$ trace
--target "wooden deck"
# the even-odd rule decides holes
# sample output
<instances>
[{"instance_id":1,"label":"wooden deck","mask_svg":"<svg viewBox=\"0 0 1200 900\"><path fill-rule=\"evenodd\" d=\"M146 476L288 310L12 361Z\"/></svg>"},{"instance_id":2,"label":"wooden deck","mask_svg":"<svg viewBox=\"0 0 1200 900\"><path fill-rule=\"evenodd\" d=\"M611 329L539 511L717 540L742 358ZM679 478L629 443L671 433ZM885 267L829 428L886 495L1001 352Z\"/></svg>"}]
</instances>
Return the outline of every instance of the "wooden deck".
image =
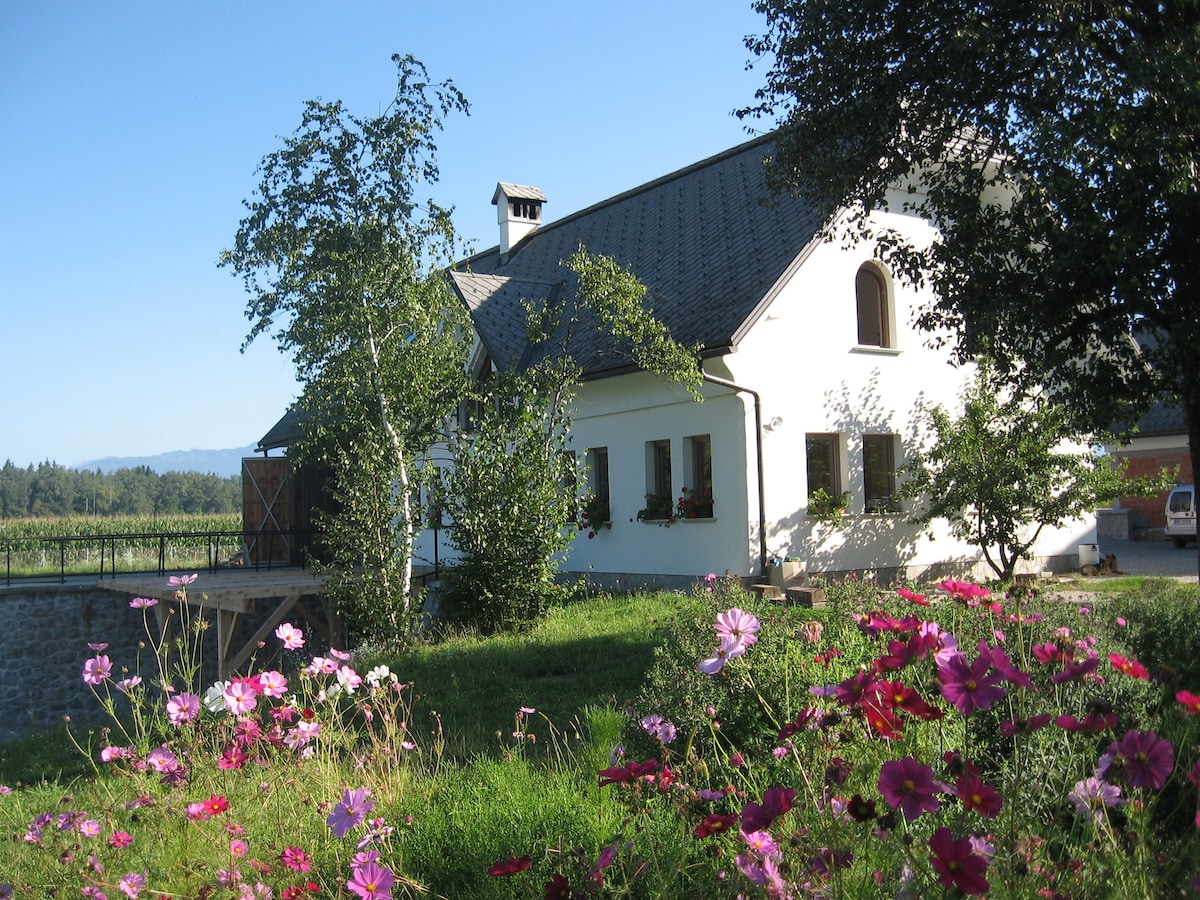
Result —
<instances>
[{"instance_id":1,"label":"wooden deck","mask_svg":"<svg viewBox=\"0 0 1200 900\"><path fill-rule=\"evenodd\" d=\"M270 570L232 569L202 574L186 589L187 606L197 610L212 610L216 619L220 679L224 680L239 671L254 654L261 642L269 639L277 626L290 616L301 618L332 647L342 647L342 625L322 599L325 583L324 578L302 569L283 568ZM161 601L155 608L160 629L170 629L170 607L180 602L177 597L178 587L168 584L168 577L142 574L102 579L97 583L100 588ZM268 604L275 604L264 622L250 635L239 635L242 617Z\"/></svg>"}]
</instances>

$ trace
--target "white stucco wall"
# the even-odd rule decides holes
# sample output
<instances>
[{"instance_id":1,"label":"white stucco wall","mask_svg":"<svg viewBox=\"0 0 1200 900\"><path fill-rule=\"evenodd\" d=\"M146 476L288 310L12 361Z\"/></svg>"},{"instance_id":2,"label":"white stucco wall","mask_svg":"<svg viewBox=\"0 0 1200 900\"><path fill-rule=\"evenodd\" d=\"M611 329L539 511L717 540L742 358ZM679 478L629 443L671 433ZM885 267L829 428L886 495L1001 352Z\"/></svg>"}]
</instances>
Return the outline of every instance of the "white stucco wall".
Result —
<instances>
[{"instance_id":1,"label":"white stucco wall","mask_svg":"<svg viewBox=\"0 0 1200 900\"><path fill-rule=\"evenodd\" d=\"M706 362L706 371L761 393L768 554L799 557L811 571L885 570L915 577L924 571L988 576L976 549L952 537L945 523L935 523L933 532L908 524L903 516L864 513L862 434L897 435L899 465L906 449L920 441L920 404L957 405L961 388L973 372L948 365L946 352L929 348L912 324L918 307L929 298L890 280L893 348L857 347L855 279L859 266L871 259L870 247L847 250L837 243L815 245L734 354ZM697 405L678 389L656 383L649 375L634 375L591 383L580 392L575 447L581 454L588 446L606 446L609 454L613 526L589 540L582 534L570 551L567 568L578 572L701 575L710 571L751 575L758 566L758 515L752 403L749 396L706 384L707 402ZM670 438L677 496L685 482L680 466L683 439L692 434L712 434L715 514L712 521L677 522L669 528L631 521L641 507L646 481L645 442ZM840 434L843 487L854 496L842 528L824 526L807 517L806 436L811 433ZM1058 566L1075 565L1079 543L1095 543L1095 522L1090 518L1063 529L1046 529L1036 548L1037 557L1061 557ZM929 237L924 222L900 215L880 215L880 223ZM1040 569L1046 561L1040 559L1026 568Z\"/></svg>"}]
</instances>

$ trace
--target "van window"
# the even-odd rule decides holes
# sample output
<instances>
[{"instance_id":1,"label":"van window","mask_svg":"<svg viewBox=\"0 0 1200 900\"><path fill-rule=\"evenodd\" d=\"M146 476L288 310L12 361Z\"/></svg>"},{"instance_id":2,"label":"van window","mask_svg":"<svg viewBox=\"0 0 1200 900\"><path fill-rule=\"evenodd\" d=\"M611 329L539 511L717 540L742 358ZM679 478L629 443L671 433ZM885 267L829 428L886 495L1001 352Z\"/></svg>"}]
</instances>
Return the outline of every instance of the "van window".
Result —
<instances>
[{"instance_id":1,"label":"van window","mask_svg":"<svg viewBox=\"0 0 1200 900\"><path fill-rule=\"evenodd\" d=\"M1168 504L1168 511L1172 513L1183 513L1190 512L1192 508L1193 496L1193 490L1182 490L1173 492L1170 496Z\"/></svg>"}]
</instances>

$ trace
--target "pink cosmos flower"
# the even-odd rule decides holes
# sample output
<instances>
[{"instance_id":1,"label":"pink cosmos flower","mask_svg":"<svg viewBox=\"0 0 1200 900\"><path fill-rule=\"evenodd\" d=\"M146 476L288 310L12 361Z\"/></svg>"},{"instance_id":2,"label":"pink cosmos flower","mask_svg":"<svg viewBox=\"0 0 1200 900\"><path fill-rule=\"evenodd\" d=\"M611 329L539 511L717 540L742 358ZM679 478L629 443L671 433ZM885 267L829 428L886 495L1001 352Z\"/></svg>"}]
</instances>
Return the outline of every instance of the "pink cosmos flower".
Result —
<instances>
[{"instance_id":1,"label":"pink cosmos flower","mask_svg":"<svg viewBox=\"0 0 1200 900\"><path fill-rule=\"evenodd\" d=\"M1146 787L1157 790L1164 786L1174 767L1173 747L1170 742L1157 736L1154 731L1140 732L1130 729L1119 742L1112 741L1097 767L1098 773L1103 778L1119 773L1128 787Z\"/></svg>"},{"instance_id":2,"label":"pink cosmos flower","mask_svg":"<svg viewBox=\"0 0 1200 900\"><path fill-rule=\"evenodd\" d=\"M101 833L102 827L98 821L93 819L86 819L78 824L77 828L80 834L86 837L98 837Z\"/></svg>"},{"instance_id":3,"label":"pink cosmos flower","mask_svg":"<svg viewBox=\"0 0 1200 900\"><path fill-rule=\"evenodd\" d=\"M898 760L889 760L882 765L878 783L879 789L887 803L893 808L900 808L906 820L913 821L924 812L936 813L941 806L935 794L937 788L932 767L920 763L911 756Z\"/></svg>"},{"instance_id":4,"label":"pink cosmos flower","mask_svg":"<svg viewBox=\"0 0 1200 900\"><path fill-rule=\"evenodd\" d=\"M906 588L899 588L896 593L901 597L908 600L912 603L925 606L929 606L930 602L926 599L926 595L914 593Z\"/></svg>"},{"instance_id":5,"label":"pink cosmos flower","mask_svg":"<svg viewBox=\"0 0 1200 900\"><path fill-rule=\"evenodd\" d=\"M243 858L248 854L249 850L247 842L242 839L236 839L231 841L229 851L231 857L238 858Z\"/></svg>"},{"instance_id":6,"label":"pink cosmos flower","mask_svg":"<svg viewBox=\"0 0 1200 900\"><path fill-rule=\"evenodd\" d=\"M375 807L373 801L369 799L370 794L366 787L354 789L346 789L341 800L327 818L327 823L334 833L339 839L364 820L367 813Z\"/></svg>"},{"instance_id":7,"label":"pink cosmos flower","mask_svg":"<svg viewBox=\"0 0 1200 900\"><path fill-rule=\"evenodd\" d=\"M144 609L153 607L159 604L159 600L154 598L134 597L129 604L130 608L139 609Z\"/></svg>"},{"instance_id":8,"label":"pink cosmos flower","mask_svg":"<svg viewBox=\"0 0 1200 900\"><path fill-rule=\"evenodd\" d=\"M1122 802L1120 787L1092 776L1077 783L1074 788L1068 795L1068 799L1074 804L1077 814L1091 816L1094 825L1099 826L1105 817L1104 809L1118 805Z\"/></svg>"},{"instance_id":9,"label":"pink cosmos flower","mask_svg":"<svg viewBox=\"0 0 1200 900\"><path fill-rule=\"evenodd\" d=\"M133 839L129 833L124 831L115 831L109 838L109 844L116 849L121 849L130 845Z\"/></svg>"},{"instance_id":10,"label":"pink cosmos flower","mask_svg":"<svg viewBox=\"0 0 1200 900\"><path fill-rule=\"evenodd\" d=\"M118 885L120 890L131 900L136 900L140 892L145 889L147 881L145 875L138 873L129 873L121 877Z\"/></svg>"},{"instance_id":11,"label":"pink cosmos flower","mask_svg":"<svg viewBox=\"0 0 1200 900\"><path fill-rule=\"evenodd\" d=\"M257 704L257 691L250 685L243 681L233 681L224 691L222 695L228 710L236 715L240 715L252 711Z\"/></svg>"},{"instance_id":12,"label":"pink cosmos flower","mask_svg":"<svg viewBox=\"0 0 1200 900\"><path fill-rule=\"evenodd\" d=\"M938 676L943 697L957 708L966 717L976 710L986 710L1006 695L1006 691L998 685L1004 677L992 668L992 655L981 653L972 664L968 665L962 653L952 656L947 663L938 667Z\"/></svg>"},{"instance_id":13,"label":"pink cosmos flower","mask_svg":"<svg viewBox=\"0 0 1200 900\"><path fill-rule=\"evenodd\" d=\"M930 862L941 884L948 888L956 888L967 895L982 894L989 890L990 884L984 875L987 869L987 861L974 851L969 838L955 839L948 828L940 827L934 833L929 842L931 853Z\"/></svg>"},{"instance_id":14,"label":"pink cosmos flower","mask_svg":"<svg viewBox=\"0 0 1200 900\"><path fill-rule=\"evenodd\" d=\"M282 623L275 629L275 636L283 642L283 646L285 650L297 650L304 646L305 640L302 631L298 628L290 623Z\"/></svg>"},{"instance_id":15,"label":"pink cosmos flower","mask_svg":"<svg viewBox=\"0 0 1200 900\"><path fill-rule=\"evenodd\" d=\"M200 699L197 695L184 692L172 696L166 703L166 708L170 725L180 726L197 718L200 713Z\"/></svg>"},{"instance_id":16,"label":"pink cosmos flower","mask_svg":"<svg viewBox=\"0 0 1200 900\"><path fill-rule=\"evenodd\" d=\"M364 864L353 871L352 878L346 882L346 887L363 900L390 900L392 893L391 889L394 882L394 876L390 869L372 861Z\"/></svg>"},{"instance_id":17,"label":"pink cosmos flower","mask_svg":"<svg viewBox=\"0 0 1200 900\"><path fill-rule=\"evenodd\" d=\"M285 676L281 673L277 671L269 671L261 674L259 681L261 693L270 698L279 699L285 696L288 688L288 682Z\"/></svg>"},{"instance_id":18,"label":"pink cosmos flower","mask_svg":"<svg viewBox=\"0 0 1200 900\"><path fill-rule=\"evenodd\" d=\"M668 744L676 738L677 734L675 725L668 720L664 720L661 715L653 714L643 718L640 724L644 731L653 736L663 745Z\"/></svg>"},{"instance_id":19,"label":"pink cosmos flower","mask_svg":"<svg viewBox=\"0 0 1200 900\"><path fill-rule=\"evenodd\" d=\"M738 657L746 652L746 645L739 641L723 637L713 656L702 661L698 664L697 669L702 673L712 675L720 671L729 660Z\"/></svg>"},{"instance_id":20,"label":"pink cosmos flower","mask_svg":"<svg viewBox=\"0 0 1200 900\"><path fill-rule=\"evenodd\" d=\"M195 582L198 578L198 574L181 576L170 576L168 579L168 585L172 587L185 587Z\"/></svg>"},{"instance_id":21,"label":"pink cosmos flower","mask_svg":"<svg viewBox=\"0 0 1200 900\"><path fill-rule=\"evenodd\" d=\"M179 769L179 761L175 754L165 746L153 750L147 755L146 760L147 765L156 772L163 773L169 773Z\"/></svg>"},{"instance_id":22,"label":"pink cosmos flower","mask_svg":"<svg viewBox=\"0 0 1200 900\"><path fill-rule=\"evenodd\" d=\"M99 685L105 680L111 677L112 669L112 663L107 655L99 655L86 661L83 668L82 677L84 682L90 685Z\"/></svg>"},{"instance_id":23,"label":"pink cosmos flower","mask_svg":"<svg viewBox=\"0 0 1200 900\"><path fill-rule=\"evenodd\" d=\"M753 615L735 607L718 614L714 628L720 640L727 638L733 641L737 641L748 647L757 641L757 634L761 627L758 618Z\"/></svg>"},{"instance_id":24,"label":"pink cosmos flower","mask_svg":"<svg viewBox=\"0 0 1200 900\"><path fill-rule=\"evenodd\" d=\"M338 682L347 692L352 693L362 684L362 679L354 669L347 665L343 665L336 672Z\"/></svg>"},{"instance_id":25,"label":"pink cosmos flower","mask_svg":"<svg viewBox=\"0 0 1200 900\"><path fill-rule=\"evenodd\" d=\"M753 850L761 856L779 858L780 850L778 843L768 831L761 831L749 832L741 831L741 837L749 846Z\"/></svg>"}]
</instances>

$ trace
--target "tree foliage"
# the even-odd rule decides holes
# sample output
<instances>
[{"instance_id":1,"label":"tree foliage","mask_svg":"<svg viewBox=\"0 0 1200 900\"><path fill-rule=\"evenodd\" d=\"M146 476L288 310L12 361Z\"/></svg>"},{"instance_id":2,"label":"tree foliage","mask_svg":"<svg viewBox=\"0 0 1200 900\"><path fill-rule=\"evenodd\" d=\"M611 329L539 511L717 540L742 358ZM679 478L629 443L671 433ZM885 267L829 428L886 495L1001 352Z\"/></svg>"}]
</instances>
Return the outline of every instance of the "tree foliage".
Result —
<instances>
[{"instance_id":1,"label":"tree foliage","mask_svg":"<svg viewBox=\"0 0 1200 900\"><path fill-rule=\"evenodd\" d=\"M980 365L972 385L964 393L962 415L955 416L939 405L924 409L933 438L931 447L914 450L904 470L900 496L918 501L912 518L924 524L936 518L946 519L955 535L980 549L997 578L1008 582L1045 527L1060 527L1117 497L1163 491L1169 479L1124 479L1124 467L1082 445L1064 408L1044 392L1028 397L1007 392L989 365Z\"/></svg>"},{"instance_id":2,"label":"tree foliage","mask_svg":"<svg viewBox=\"0 0 1200 900\"><path fill-rule=\"evenodd\" d=\"M518 626L535 620L558 593L555 578L562 555L572 541L581 501L575 488L583 474L569 450L572 404L584 370L573 354L574 338L583 330L595 329L628 347L634 361L642 368L686 387L696 396L701 374L696 350L677 343L647 303L647 289L632 272L610 258L581 248L565 264L577 282L562 307L526 299L528 338L541 348L537 362L522 371L498 373L477 385L480 414L474 430L457 434L452 444L454 467L447 472L443 506L451 520L450 538L460 554L454 598L469 619L489 630Z\"/></svg>"},{"instance_id":3,"label":"tree foliage","mask_svg":"<svg viewBox=\"0 0 1200 900\"><path fill-rule=\"evenodd\" d=\"M53 517L84 515L96 516L194 514L226 514L240 511L242 500L241 478L194 472L168 472L159 474L145 465L111 471L70 469L49 461L22 468L8 459L0 469L0 518Z\"/></svg>"},{"instance_id":4,"label":"tree foliage","mask_svg":"<svg viewBox=\"0 0 1200 900\"><path fill-rule=\"evenodd\" d=\"M399 77L393 101L377 116L358 117L339 102L307 101L299 128L261 162L259 186L232 246L220 261L241 276L250 297L246 313L252 325L246 342L273 331L281 351L291 353L302 385L300 405L304 436L291 452L331 469L335 512L326 522L334 594L360 612L359 625L374 627L387 620L401 630L411 608L412 538L422 523L411 496L419 485L414 461L442 436L443 423L461 396L467 336L461 309L450 293L443 273L459 251L449 211L418 194L438 177L434 136L448 113L467 111L467 102L453 83L430 84L424 65L411 57L393 56Z\"/></svg>"},{"instance_id":5,"label":"tree foliage","mask_svg":"<svg viewBox=\"0 0 1200 900\"><path fill-rule=\"evenodd\" d=\"M739 114L776 119L780 130L769 177L776 187L798 193L829 213L846 203L857 213L837 222L878 242L880 255L902 276L932 285L936 299L920 313L919 325L956 334L953 350L962 360L985 352L1014 384L1050 384L1079 427L1091 429L1130 423L1161 392L1186 412L1194 469L1200 465L1200 327L1195 301L1200 281L1200 6L1193 2L1028 3L1021 0L952 0L942 3L873 0L849 5L828 0L759 0L754 6L767 17L766 31L747 45L770 62L756 105ZM886 205L894 185L909 185L904 204L937 224L941 236L928 247L914 247L895 234L872 231L865 212Z\"/></svg>"}]
</instances>

